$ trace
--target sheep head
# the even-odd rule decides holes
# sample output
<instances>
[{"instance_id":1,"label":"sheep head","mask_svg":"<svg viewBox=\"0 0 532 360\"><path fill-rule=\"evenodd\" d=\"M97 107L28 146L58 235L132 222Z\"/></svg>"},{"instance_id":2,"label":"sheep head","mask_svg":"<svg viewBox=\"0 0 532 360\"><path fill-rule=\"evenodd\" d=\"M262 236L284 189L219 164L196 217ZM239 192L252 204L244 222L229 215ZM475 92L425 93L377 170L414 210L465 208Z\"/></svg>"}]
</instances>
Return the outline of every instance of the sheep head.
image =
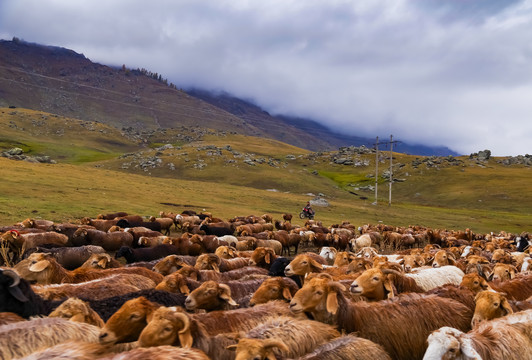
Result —
<instances>
[{"instance_id":1,"label":"sheep head","mask_svg":"<svg viewBox=\"0 0 532 360\"><path fill-rule=\"evenodd\" d=\"M237 345L231 345L227 347L227 349L236 351L236 355L235 360L247 360L251 359L274 360L278 358L276 354L276 349L280 350L286 354L289 350L285 343L277 339L260 339L242 338Z\"/></svg>"},{"instance_id":2,"label":"sheep head","mask_svg":"<svg viewBox=\"0 0 532 360\"><path fill-rule=\"evenodd\" d=\"M290 311L295 314L300 314L304 312L309 312L313 314L315 319L326 317L330 315L335 315L338 311L338 292L345 291L345 287L341 284L325 277L313 277L310 281L306 282L302 288L297 291L290 303Z\"/></svg>"},{"instance_id":3,"label":"sheep head","mask_svg":"<svg viewBox=\"0 0 532 360\"><path fill-rule=\"evenodd\" d=\"M160 307L149 316L148 323L139 336L139 345L142 347L148 347L164 345L179 345L182 347L192 347L193 341L190 329L190 320L187 315L175 307Z\"/></svg>"},{"instance_id":4,"label":"sheep head","mask_svg":"<svg viewBox=\"0 0 532 360\"><path fill-rule=\"evenodd\" d=\"M199 309L204 309L208 311L227 308L227 305L238 306L238 305L231 297L231 291L228 285L224 284L220 284L215 281L206 281L199 287L190 293L185 300L185 306L187 310L191 311Z\"/></svg>"}]
</instances>

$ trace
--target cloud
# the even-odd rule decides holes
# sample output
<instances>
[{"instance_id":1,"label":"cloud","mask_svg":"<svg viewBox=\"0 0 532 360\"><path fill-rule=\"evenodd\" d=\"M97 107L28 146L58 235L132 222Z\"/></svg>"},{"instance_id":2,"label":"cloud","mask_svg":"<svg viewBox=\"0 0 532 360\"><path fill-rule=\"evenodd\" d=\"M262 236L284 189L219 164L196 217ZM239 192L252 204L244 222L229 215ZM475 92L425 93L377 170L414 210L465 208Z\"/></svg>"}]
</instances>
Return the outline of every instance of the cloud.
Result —
<instances>
[{"instance_id":1,"label":"cloud","mask_svg":"<svg viewBox=\"0 0 532 360\"><path fill-rule=\"evenodd\" d=\"M162 74L180 87L198 87L225 91L254 101L270 113L312 118L340 131L368 137L393 135L399 140L428 145L444 145L465 154L489 148L495 156L530 153L532 99L532 46L529 38L532 28L532 1L416 0L370 0L362 1L274 0L263 2L245 0L185 1L160 0L148 3L139 0L75 1L4 0L0 6L0 36L8 39L15 35L29 41L71 48L97 62L132 67L143 67Z\"/></svg>"}]
</instances>

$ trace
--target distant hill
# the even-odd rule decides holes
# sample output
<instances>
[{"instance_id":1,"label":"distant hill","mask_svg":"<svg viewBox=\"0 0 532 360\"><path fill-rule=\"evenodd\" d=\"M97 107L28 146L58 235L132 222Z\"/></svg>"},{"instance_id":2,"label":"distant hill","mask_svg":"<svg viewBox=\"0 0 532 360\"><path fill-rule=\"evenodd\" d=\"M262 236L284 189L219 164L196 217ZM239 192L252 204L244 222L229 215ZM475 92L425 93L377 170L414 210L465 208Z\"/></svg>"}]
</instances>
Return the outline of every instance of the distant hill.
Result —
<instances>
[{"instance_id":1,"label":"distant hill","mask_svg":"<svg viewBox=\"0 0 532 360\"><path fill-rule=\"evenodd\" d=\"M215 94L202 90L192 90L185 92L169 85L160 75L149 72L144 69L115 68L91 62L83 55L64 48L34 44L15 39L11 41L0 40L0 106L13 106L42 111L82 120L97 121L118 128L132 128L142 130L187 127L201 127L273 139L313 151L333 150L341 146L362 145L371 146L375 139L338 134L315 121L281 116L273 116L250 102L224 94ZM400 143L394 150L419 155L458 155L447 148L437 148Z\"/></svg>"},{"instance_id":2,"label":"distant hill","mask_svg":"<svg viewBox=\"0 0 532 360\"><path fill-rule=\"evenodd\" d=\"M375 142L375 138L371 138L342 134L328 128L315 120L285 116L272 116L266 111L251 102L234 97L227 93L217 93L196 89L190 89L186 92L195 97L199 98L232 114L253 123L260 122L255 126L270 129L280 123L284 123L288 127L292 127L297 129L316 138L313 143L303 147L314 151L325 150L331 150L346 146L360 146L373 147ZM394 151L410 154L428 156L432 155L441 156L458 156L459 154L446 147L432 147L420 145L415 145L401 142L394 145ZM277 135L276 139L289 143L289 141L283 140L283 135L286 139L287 135L282 133ZM381 142L387 141L381 138Z\"/></svg>"}]
</instances>

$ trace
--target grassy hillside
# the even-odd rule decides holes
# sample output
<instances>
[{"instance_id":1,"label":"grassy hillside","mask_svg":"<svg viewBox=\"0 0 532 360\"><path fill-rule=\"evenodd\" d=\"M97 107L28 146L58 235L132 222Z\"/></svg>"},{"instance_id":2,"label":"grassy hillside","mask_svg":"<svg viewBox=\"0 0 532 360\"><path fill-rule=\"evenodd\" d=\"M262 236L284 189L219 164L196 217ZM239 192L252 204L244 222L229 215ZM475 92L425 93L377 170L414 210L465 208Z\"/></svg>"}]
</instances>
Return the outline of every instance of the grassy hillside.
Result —
<instances>
[{"instance_id":1,"label":"grassy hillside","mask_svg":"<svg viewBox=\"0 0 532 360\"><path fill-rule=\"evenodd\" d=\"M495 159L483 162L467 158L422 158L394 153L394 177L401 181L393 184L392 206L388 206L388 183L380 176L378 205L373 205L374 191L363 188L374 184L375 154L314 153L276 141L205 129L173 129L147 132L143 134L126 132L100 123L82 121L30 110L0 108L0 152L15 146L22 148L28 155L49 156L59 164L39 164L0 158L0 224L10 224L31 216L58 221L96 215L101 212L121 210L151 216L161 211L181 211L187 208L211 211L224 217L240 215L270 213L277 217L284 212L298 213L306 201L321 193L329 203L330 207L317 207L317 217L327 224L348 220L355 224L382 222L399 226L415 224L458 229L469 227L476 231L529 231L532 227L532 192L529 188L532 168L521 165L504 166ZM389 166L387 154L382 154L379 166L381 176ZM359 166L336 164L339 157L347 157Z\"/></svg>"}]
</instances>

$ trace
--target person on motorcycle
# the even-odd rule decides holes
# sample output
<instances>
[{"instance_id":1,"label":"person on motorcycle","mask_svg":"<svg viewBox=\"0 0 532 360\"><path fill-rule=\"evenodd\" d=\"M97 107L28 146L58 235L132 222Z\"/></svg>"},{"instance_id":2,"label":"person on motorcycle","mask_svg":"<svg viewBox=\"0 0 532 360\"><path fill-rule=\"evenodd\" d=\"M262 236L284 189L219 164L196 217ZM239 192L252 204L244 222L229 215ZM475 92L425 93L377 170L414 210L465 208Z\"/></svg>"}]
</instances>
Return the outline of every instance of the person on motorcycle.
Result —
<instances>
[{"instance_id":1,"label":"person on motorcycle","mask_svg":"<svg viewBox=\"0 0 532 360\"><path fill-rule=\"evenodd\" d=\"M314 212L312 208L311 207L310 202L307 202L306 206L303 209L306 213L310 215L314 215Z\"/></svg>"}]
</instances>

